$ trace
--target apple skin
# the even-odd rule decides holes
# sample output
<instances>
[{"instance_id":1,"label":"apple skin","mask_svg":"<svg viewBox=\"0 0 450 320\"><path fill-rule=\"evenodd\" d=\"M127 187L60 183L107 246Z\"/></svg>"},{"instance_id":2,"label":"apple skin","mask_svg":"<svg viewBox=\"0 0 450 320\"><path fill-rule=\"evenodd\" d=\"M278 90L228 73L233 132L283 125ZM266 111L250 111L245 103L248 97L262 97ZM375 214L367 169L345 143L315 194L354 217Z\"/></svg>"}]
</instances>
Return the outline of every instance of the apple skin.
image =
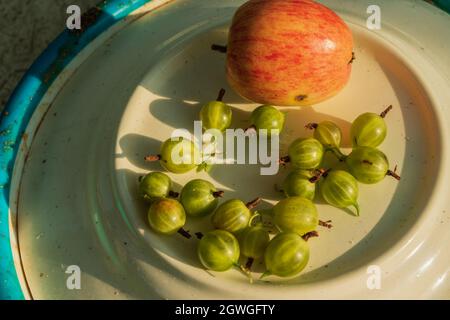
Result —
<instances>
[{"instance_id":1,"label":"apple skin","mask_svg":"<svg viewBox=\"0 0 450 320\"><path fill-rule=\"evenodd\" d=\"M353 58L353 38L350 29L338 15L328 8L311 0L250 0L239 8L235 15L230 29L227 52L227 75L228 81L234 90L247 99L260 104L269 104L281 106L306 106L315 104L330 98L343 89L350 77Z\"/></svg>"}]
</instances>

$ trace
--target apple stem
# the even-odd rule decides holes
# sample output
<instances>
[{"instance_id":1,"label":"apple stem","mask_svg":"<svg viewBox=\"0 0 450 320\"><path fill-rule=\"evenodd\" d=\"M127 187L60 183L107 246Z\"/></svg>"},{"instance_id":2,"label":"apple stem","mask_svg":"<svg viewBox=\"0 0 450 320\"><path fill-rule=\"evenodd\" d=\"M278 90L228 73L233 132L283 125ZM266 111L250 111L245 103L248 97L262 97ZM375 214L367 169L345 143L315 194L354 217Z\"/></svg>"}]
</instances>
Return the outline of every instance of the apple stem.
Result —
<instances>
[{"instance_id":1,"label":"apple stem","mask_svg":"<svg viewBox=\"0 0 450 320\"><path fill-rule=\"evenodd\" d=\"M259 205L262 200L262 199L258 197L258 198L255 199L247 203L246 206L249 210L251 210L255 208Z\"/></svg>"},{"instance_id":2,"label":"apple stem","mask_svg":"<svg viewBox=\"0 0 450 320\"><path fill-rule=\"evenodd\" d=\"M379 115L381 116L379 117L385 118L388 113L393 109L393 106L391 105Z\"/></svg>"},{"instance_id":3,"label":"apple stem","mask_svg":"<svg viewBox=\"0 0 450 320\"><path fill-rule=\"evenodd\" d=\"M217 44L213 44L211 47L212 50L215 51L222 53L227 53L227 46L219 45Z\"/></svg>"},{"instance_id":4,"label":"apple stem","mask_svg":"<svg viewBox=\"0 0 450 320\"><path fill-rule=\"evenodd\" d=\"M319 235L317 231L312 231L310 232L309 232L303 235L302 238L306 241L308 241L310 238L315 237L319 237Z\"/></svg>"},{"instance_id":5,"label":"apple stem","mask_svg":"<svg viewBox=\"0 0 450 320\"><path fill-rule=\"evenodd\" d=\"M217 99L217 101L221 102L221 100L222 102L225 95L226 91L226 90L222 88L219 92Z\"/></svg>"},{"instance_id":6,"label":"apple stem","mask_svg":"<svg viewBox=\"0 0 450 320\"><path fill-rule=\"evenodd\" d=\"M148 156L147 156L143 159L147 162L153 162L161 160L161 155L150 155Z\"/></svg>"},{"instance_id":7,"label":"apple stem","mask_svg":"<svg viewBox=\"0 0 450 320\"><path fill-rule=\"evenodd\" d=\"M352 52L352 57L350 61L349 60L349 64L352 64L356 59L356 57L355 52Z\"/></svg>"}]
</instances>

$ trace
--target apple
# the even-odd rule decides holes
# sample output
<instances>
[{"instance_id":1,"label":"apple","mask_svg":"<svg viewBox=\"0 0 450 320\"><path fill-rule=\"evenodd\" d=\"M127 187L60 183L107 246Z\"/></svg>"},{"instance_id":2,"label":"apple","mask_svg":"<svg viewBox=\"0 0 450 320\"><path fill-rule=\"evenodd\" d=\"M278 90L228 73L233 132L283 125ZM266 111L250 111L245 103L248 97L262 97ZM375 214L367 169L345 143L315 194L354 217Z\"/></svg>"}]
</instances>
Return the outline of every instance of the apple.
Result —
<instances>
[{"instance_id":1,"label":"apple","mask_svg":"<svg viewBox=\"0 0 450 320\"><path fill-rule=\"evenodd\" d=\"M239 8L234 16L230 30L227 51L227 77L230 84L240 95L256 103L283 106L303 106L316 104L337 94L346 84L350 77L353 59L353 40L351 31L344 21L334 12L323 5L310 0L250 0Z\"/></svg>"}]
</instances>

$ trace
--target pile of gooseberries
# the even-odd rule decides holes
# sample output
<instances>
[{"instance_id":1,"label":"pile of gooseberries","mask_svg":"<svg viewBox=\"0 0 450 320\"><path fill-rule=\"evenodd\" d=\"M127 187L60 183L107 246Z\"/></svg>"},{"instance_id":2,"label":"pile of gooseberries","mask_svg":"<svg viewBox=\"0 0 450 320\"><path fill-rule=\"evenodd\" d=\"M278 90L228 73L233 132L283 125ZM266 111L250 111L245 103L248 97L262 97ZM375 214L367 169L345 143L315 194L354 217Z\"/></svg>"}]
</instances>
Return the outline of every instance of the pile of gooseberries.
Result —
<instances>
[{"instance_id":1,"label":"pile of gooseberries","mask_svg":"<svg viewBox=\"0 0 450 320\"><path fill-rule=\"evenodd\" d=\"M139 179L139 194L148 205L148 224L156 232L166 236L178 233L187 238L191 238L191 234L183 228L187 219L201 219L206 217L210 219L211 231L196 233L198 239L197 254L200 262L206 269L221 272L236 268L249 275L255 260L259 260L266 267L261 278L269 276L290 277L298 276L308 263L310 254L308 239L318 236L317 227L331 228L331 221L321 221L314 200L319 194L327 204L337 208L354 208L354 216L359 216L361 211L358 202L358 183L374 184L389 176L401 180L395 172L390 170L387 156L378 148L386 137L387 127L384 119L392 106L380 114L364 113L353 122L350 133L353 146L352 152L347 155L341 152L342 130L332 121L306 124L306 128L314 131L312 137L295 139L290 145L286 156L280 157L280 164L292 166L292 170L283 181L280 190L284 197L269 210L256 211L260 198L246 202L240 199L229 199L219 204L225 192L216 188L212 183L201 179L190 180L179 192L173 191L173 184L169 176L161 172L152 172ZM186 173L197 167L201 152L192 141L185 138L167 140L163 143L159 154L146 157L145 161L159 161L164 169L175 174ZM281 133L284 127L286 114L274 106L264 105L255 109L250 117L251 126L245 131L269 136ZM216 129L222 132L231 127L232 119L232 108L223 102L225 92L222 88L217 99L204 105L199 114L204 130ZM346 165L346 170L323 167L324 155L329 152ZM174 163L171 158L174 153L183 159L182 163ZM268 228L267 219L274 228Z\"/></svg>"}]
</instances>

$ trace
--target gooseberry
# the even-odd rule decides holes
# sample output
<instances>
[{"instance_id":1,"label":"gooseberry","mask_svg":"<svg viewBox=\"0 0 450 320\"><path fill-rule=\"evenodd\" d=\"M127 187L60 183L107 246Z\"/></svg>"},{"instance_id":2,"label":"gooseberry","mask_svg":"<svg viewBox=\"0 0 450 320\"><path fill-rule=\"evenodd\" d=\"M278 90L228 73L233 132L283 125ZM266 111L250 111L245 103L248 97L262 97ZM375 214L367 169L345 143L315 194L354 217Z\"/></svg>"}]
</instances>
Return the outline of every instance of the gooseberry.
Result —
<instances>
[{"instance_id":1,"label":"gooseberry","mask_svg":"<svg viewBox=\"0 0 450 320\"><path fill-rule=\"evenodd\" d=\"M194 142L191 141L185 138L180 137L178 138L172 138L167 140L162 144L160 154L148 156L144 159L150 162L159 160L162 166L168 171L179 174L188 172L196 168L199 163L200 165L200 152Z\"/></svg>"},{"instance_id":2,"label":"gooseberry","mask_svg":"<svg viewBox=\"0 0 450 320\"><path fill-rule=\"evenodd\" d=\"M246 265L246 269L251 269L252 264L254 259L258 259L262 257L268 244L270 240L269 232L263 227L262 223L259 223L254 226L250 226L243 231L240 236L240 243L241 253L248 258Z\"/></svg>"},{"instance_id":3,"label":"gooseberry","mask_svg":"<svg viewBox=\"0 0 450 320\"><path fill-rule=\"evenodd\" d=\"M145 176L140 178L139 191L142 197L147 201L151 202L159 198L165 198L171 196L176 198L179 195L171 190L172 186L172 182L169 176L161 172L151 172Z\"/></svg>"},{"instance_id":4,"label":"gooseberry","mask_svg":"<svg viewBox=\"0 0 450 320\"><path fill-rule=\"evenodd\" d=\"M187 183L183 188L180 194L180 201L183 206L185 210L187 215L192 216L204 216L209 214L213 212L216 208L218 204L218 198L222 197L224 193L223 191L218 191L213 184L207 181L200 179L196 179Z\"/></svg>"},{"instance_id":5,"label":"gooseberry","mask_svg":"<svg viewBox=\"0 0 450 320\"><path fill-rule=\"evenodd\" d=\"M393 171L389 170L389 163L386 155L381 151L372 147L356 147L349 155L344 158L351 174L360 182L366 184L374 184L379 182L385 178L383 177L389 175L400 181L400 177Z\"/></svg>"},{"instance_id":6,"label":"gooseberry","mask_svg":"<svg viewBox=\"0 0 450 320\"><path fill-rule=\"evenodd\" d=\"M231 107L223 102L223 98L225 94L225 90L221 89L218 96L217 100L210 102L203 106L200 112L200 120L202 121L202 125L205 130L211 129L215 129L223 131L230 127L232 120L232 112Z\"/></svg>"},{"instance_id":7,"label":"gooseberry","mask_svg":"<svg viewBox=\"0 0 450 320\"><path fill-rule=\"evenodd\" d=\"M314 130L314 138L316 139L326 147L334 147L339 148L341 144L342 136L342 131L334 122L330 121L324 121L320 123L310 123L305 127L309 129Z\"/></svg>"},{"instance_id":8,"label":"gooseberry","mask_svg":"<svg viewBox=\"0 0 450 320\"><path fill-rule=\"evenodd\" d=\"M356 179L352 175L345 171L341 170L331 170L322 176L319 184L319 188L322 196L327 203L338 208L346 208L352 206L356 209L356 215L359 216L360 210L357 202L359 190L358 189L358 185Z\"/></svg>"},{"instance_id":9,"label":"gooseberry","mask_svg":"<svg viewBox=\"0 0 450 320\"><path fill-rule=\"evenodd\" d=\"M377 147L385 140L387 133L387 127L384 119L387 114L392 108L390 105L386 110L379 115L374 113L365 113L356 118L352 124L350 133L352 142L354 147L361 146L373 147Z\"/></svg>"},{"instance_id":10,"label":"gooseberry","mask_svg":"<svg viewBox=\"0 0 450 320\"><path fill-rule=\"evenodd\" d=\"M319 222L318 213L316 208L312 201L301 197L291 197L279 201L273 208L273 221L280 231L287 232L295 232L301 236L315 230Z\"/></svg>"},{"instance_id":11,"label":"gooseberry","mask_svg":"<svg viewBox=\"0 0 450 320\"><path fill-rule=\"evenodd\" d=\"M311 171L307 170L294 170L286 177L282 185L282 190L287 197L298 196L311 200L313 200L315 196L315 191L316 187L315 183L311 182L310 179L314 176Z\"/></svg>"},{"instance_id":12,"label":"gooseberry","mask_svg":"<svg viewBox=\"0 0 450 320\"><path fill-rule=\"evenodd\" d=\"M169 198L161 198L154 201L150 207L148 213L148 219L149 223L153 230L161 234L170 235L175 233L182 229L185 224L186 220L186 215L183 207L177 200Z\"/></svg>"},{"instance_id":13,"label":"gooseberry","mask_svg":"<svg viewBox=\"0 0 450 320\"><path fill-rule=\"evenodd\" d=\"M217 208L212 217L212 225L217 229L225 230L234 233L238 233L242 231L248 227L252 216L251 208L252 209L257 206L262 199L258 198L246 204L242 201L238 199L232 199L227 201L223 203Z\"/></svg>"},{"instance_id":14,"label":"gooseberry","mask_svg":"<svg viewBox=\"0 0 450 320\"><path fill-rule=\"evenodd\" d=\"M211 270L221 272L228 270L234 266L238 266L238 261L240 254L239 244L236 238L230 233L224 230L215 230L210 232L209 232L200 239L197 250L198 256L204 267Z\"/></svg>"},{"instance_id":15,"label":"gooseberry","mask_svg":"<svg viewBox=\"0 0 450 320\"><path fill-rule=\"evenodd\" d=\"M299 235L293 232L282 232L273 238L269 243L265 252L264 258L267 271L263 275L262 277L273 275L281 277L292 277L298 275L306 266L309 260L309 247L306 241Z\"/></svg>"},{"instance_id":16,"label":"gooseberry","mask_svg":"<svg viewBox=\"0 0 450 320\"><path fill-rule=\"evenodd\" d=\"M324 152L324 148L322 144L316 139L312 138L308 138L304 139L301 138L296 140L289 146L288 151L288 156L281 158L280 162L283 164L286 163L291 163L294 168L306 170L307 169L314 169L318 167L321 163L323 158Z\"/></svg>"},{"instance_id":17,"label":"gooseberry","mask_svg":"<svg viewBox=\"0 0 450 320\"><path fill-rule=\"evenodd\" d=\"M266 130L266 134L269 136L273 134L279 134L283 130L285 121L285 114L279 110L275 107L270 105L264 105L257 108L252 112L251 116L251 120L252 126L250 127L260 132L260 130Z\"/></svg>"}]
</instances>

